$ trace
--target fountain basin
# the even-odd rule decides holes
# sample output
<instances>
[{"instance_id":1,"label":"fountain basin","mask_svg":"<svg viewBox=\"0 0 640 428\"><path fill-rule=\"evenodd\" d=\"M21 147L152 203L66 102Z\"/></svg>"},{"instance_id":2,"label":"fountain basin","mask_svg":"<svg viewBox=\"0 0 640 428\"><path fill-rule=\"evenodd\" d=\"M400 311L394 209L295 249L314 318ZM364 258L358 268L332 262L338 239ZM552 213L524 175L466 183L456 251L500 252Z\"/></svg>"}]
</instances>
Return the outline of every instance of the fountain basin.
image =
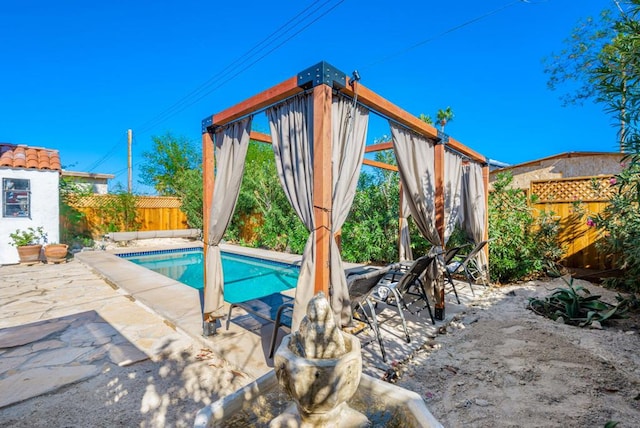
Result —
<instances>
[{"instance_id":1,"label":"fountain basin","mask_svg":"<svg viewBox=\"0 0 640 428\"><path fill-rule=\"evenodd\" d=\"M274 358L274 362L276 374L285 390L296 402L301 413L310 414L330 413L334 409L351 398L357 390L358 384L362 371L361 349L359 340L354 336L341 332L348 352L339 358L333 359L310 359L302 357L292 352L291 347L292 335L285 336Z\"/></svg>"},{"instance_id":2,"label":"fountain basin","mask_svg":"<svg viewBox=\"0 0 640 428\"><path fill-rule=\"evenodd\" d=\"M195 428L240 427L252 426L259 427L267 427L270 421L284 411L291 403L291 399L279 386L275 371L271 371L248 385L200 410L196 416L194 423ZM367 415L373 427L389 427L414 428L429 427L438 428L442 426L429 411L421 397L415 393L361 373L359 385L354 395L348 402L349 406Z\"/></svg>"}]
</instances>

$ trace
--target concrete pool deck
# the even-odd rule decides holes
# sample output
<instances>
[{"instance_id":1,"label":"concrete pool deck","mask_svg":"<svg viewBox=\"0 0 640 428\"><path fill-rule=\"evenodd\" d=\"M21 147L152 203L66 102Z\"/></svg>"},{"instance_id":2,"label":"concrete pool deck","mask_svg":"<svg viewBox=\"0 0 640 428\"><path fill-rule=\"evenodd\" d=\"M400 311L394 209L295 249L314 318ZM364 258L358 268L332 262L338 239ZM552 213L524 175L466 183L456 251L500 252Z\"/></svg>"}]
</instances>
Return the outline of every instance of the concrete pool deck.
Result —
<instances>
[{"instance_id":1,"label":"concrete pool deck","mask_svg":"<svg viewBox=\"0 0 640 428\"><path fill-rule=\"evenodd\" d=\"M194 247L200 244L181 244L171 246L122 248L114 251L90 251L77 254L72 262L60 265L16 266L3 267L0 273L3 279L0 293L3 303L0 308L0 390L6 393L0 393L0 407L18 401L50 391L61 385L80 381L95 374L100 362L107 359L115 364L130 364L156 355L169 344L177 349L195 343L214 352L234 367L255 379L273 369L273 361L267 357L272 330L271 324L262 324L250 316L235 311L228 331L223 324L215 336L202 337L200 293L196 290L118 257L114 254L164 249ZM462 305L453 304L452 296L448 295L447 320L432 325L425 313L423 317L408 316L411 343L405 343L394 308L381 308L382 332L389 363L381 361L378 344L365 335L359 334L366 344L363 348L364 372L376 377L382 377L392 361L402 361L437 334L437 329L451 320L471 299L468 286L458 287ZM291 263L299 263L301 256L225 245L222 250ZM50 383L39 381L53 366L57 369ZM15 346L20 344L22 350L17 354ZM18 385L22 388L19 394L14 393ZM49 340L55 332L55 340Z\"/></svg>"}]
</instances>

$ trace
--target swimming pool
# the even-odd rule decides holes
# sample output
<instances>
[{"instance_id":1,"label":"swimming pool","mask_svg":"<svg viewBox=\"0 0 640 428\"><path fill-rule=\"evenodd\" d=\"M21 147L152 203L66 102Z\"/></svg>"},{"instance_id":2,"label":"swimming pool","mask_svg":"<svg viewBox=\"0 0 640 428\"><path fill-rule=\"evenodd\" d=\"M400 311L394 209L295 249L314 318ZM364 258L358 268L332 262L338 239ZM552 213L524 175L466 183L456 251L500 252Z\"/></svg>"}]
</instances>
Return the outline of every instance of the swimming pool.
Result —
<instances>
[{"instance_id":1,"label":"swimming pool","mask_svg":"<svg viewBox=\"0 0 640 428\"><path fill-rule=\"evenodd\" d=\"M299 267L293 265L246 256L222 252L222 262L225 284L224 298L226 302L233 303L256 298L295 287L299 274ZM204 285L203 251L197 248L193 249L167 250L133 253L121 254L117 256L183 283L193 288L202 289Z\"/></svg>"}]
</instances>

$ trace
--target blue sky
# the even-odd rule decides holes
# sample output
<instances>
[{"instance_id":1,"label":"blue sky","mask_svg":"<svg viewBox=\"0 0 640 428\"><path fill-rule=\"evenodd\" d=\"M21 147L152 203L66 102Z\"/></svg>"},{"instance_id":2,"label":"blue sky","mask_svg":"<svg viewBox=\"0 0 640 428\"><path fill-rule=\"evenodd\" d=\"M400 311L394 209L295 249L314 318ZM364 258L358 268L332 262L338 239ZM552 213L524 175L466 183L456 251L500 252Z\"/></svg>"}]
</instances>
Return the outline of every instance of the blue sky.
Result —
<instances>
[{"instance_id":1,"label":"blue sky","mask_svg":"<svg viewBox=\"0 0 640 428\"><path fill-rule=\"evenodd\" d=\"M65 169L117 174L111 184L126 183L126 129L133 129L134 190L149 193L150 189L136 182L142 153L151 149L151 137L169 132L188 138L200 147L200 120L286 79L324 59L348 74L357 69L364 85L411 113L433 115L438 109L451 106L456 116L445 132L488 157L513 164L568 151L616 151L616 136L612 121L597 104L562 108L558 93L547 89L541 58L559 50L580 18L597 15L602 9L614 6L611 0L589 0L379 1L328 0L227 2L182 0L88 2L77 0L44 1L24 0L3 3L0 19L0 141L58 149ZM299 24L280 37L250 50L292 20ZM369 142L389 132L382 121L371 121Z\"/></svg>"}]
</instances>

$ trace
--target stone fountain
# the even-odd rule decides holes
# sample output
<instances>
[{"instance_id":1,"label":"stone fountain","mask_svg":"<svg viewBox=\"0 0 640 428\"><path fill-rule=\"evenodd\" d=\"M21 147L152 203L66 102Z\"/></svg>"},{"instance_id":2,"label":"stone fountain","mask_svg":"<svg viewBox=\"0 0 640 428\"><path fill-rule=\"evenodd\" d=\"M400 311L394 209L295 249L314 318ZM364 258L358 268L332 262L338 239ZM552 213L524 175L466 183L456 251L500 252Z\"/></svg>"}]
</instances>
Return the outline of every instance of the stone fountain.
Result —
<instances>
[{"instance_id":1,"label":"stone fountain","mask_svg":"<svg viewBox=\"0 0 640 428\"><path fill-rule=\"evenodd\" d=\"M347 403L357 390L362 372L362 363L360 343L356 337L342 332L337 326L330 305L323 293L318 293L309 303L306 315L301 323L299 331L285 337L274 358L275 371L280 384L294 402L284 413L273 420L269 426L274 428L289 427L366 427L370 425L365 415L352 409Z\"/></svg>"},{"instance_id":2,"label":"stone fountain","mask_svg":"<svg viewBox=\"0 0 640 428\"><path fill-rule=\"evenodd\" d=\"M198 428L217 427L268 426L272 428L308 428L323 427L348 428L380 426L409 428L414 427L442 427L428 410L420 396L414 393L363 374L360 341L355 336L344 333L337 326L328 302L323 293L318 293L310 302L299 330L283 338L274 358L275 370L228 396L199 411L194 424ZM284 392L279 391L278 384Z\"/></svg>"}]
</instances>

